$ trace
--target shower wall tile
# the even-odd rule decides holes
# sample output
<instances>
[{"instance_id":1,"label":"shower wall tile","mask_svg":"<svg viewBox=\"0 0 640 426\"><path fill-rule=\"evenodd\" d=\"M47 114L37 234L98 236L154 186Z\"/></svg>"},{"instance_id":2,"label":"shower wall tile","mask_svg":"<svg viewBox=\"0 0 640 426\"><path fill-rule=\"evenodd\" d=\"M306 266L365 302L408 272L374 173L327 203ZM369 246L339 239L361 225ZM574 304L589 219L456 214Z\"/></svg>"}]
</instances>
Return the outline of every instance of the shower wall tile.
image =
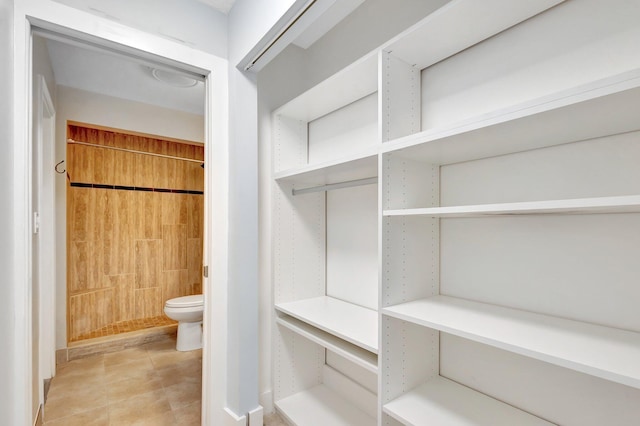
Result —
<instances>
[{"instance_id":1,"label":"shower wall tile","mask_svg":"<svg viewBox=\"0 0 640 426\"><path fill-rule=\"evenodd\" d=\"M188 195L187 198L188 206L187 210L188 218L187 238L201 238L203 234L203 226L204 212L203 197L199 195Z\"/></svg>"},{"instance_id":2,"label":"shower wall tile","mask_svg":"<svg viewBox=\"0 0 640 426\"><path fill-rule=\"evenodd\" d=\"M187 250L186 225L163 225L163 238L162 242L163 246L163 255L164 259L163 270L174 270L187 269Z\"/></svg>"},{"instance_id":3,"label":"shower wall tile","mask_svg":"<svg viewBox=\"0 0 640 426\"><path fill-rule=\"evenodd\" d=\"M189 238L187 241L187 260L188 272L187 283L193 288L202 281L202 269L203 263L202 259L203 251L203 246L202 239L198 238Z\"/></svg>"},{"instance_id":4,"label":"shower wall tile","mask_svg":"<svg viewBox=\"0 0 640 426\"><path fill-rule=\"evenodd\" d=\"M112 178L107 183L126 186L132 184L134 180L135 168L135 159L133 154L121 151L105 150L103 151L109 151L114 156L114 170ZM134 149L133 136L128 135L116 134L116 146L122 147L126 149L132 150Z\"/></svg>"},{"instance_id":5,"label":"shower wall tile","mask_svg":"<svg viewBox=\"0 0 640 426\"><path fill-rule=\"evenodd\" d=\"M68 244L68 251L69 267L68 271L69 277L69 293L73 294L93 289L103 288L104 284L102 280L103 274L103 249L98 242L92 241L73 241Z\"/></svg>"},{"instance_id":6,"label":"shower wall tile","mask_svg":"<svg viewBox=\"0 0 640 426\"><path fill-rule=\"evenodd\" d=\"M69 331L72 336L83 334L102 327L113 322L114 318L113 313L114 309L114 290L110 288L74 295L69 298Z\"/></svg>"},{"instance_id":7,"label":"shower wall tile","mask_svg":"<svg viewBox=\"0 0 640 426\"><path fill-rule=\"evenodd\" d=\"M135 280L135 274L123 274L125 275L105 276L105 280L108 284L108 287L114 288L114 322L128 321L135 318L135 302L134 298Z\"/></svg>"},{"instance_id":8,"label":"shower wall tile","mask_svg":"<svg viewBox=\"0 0 640 426\"><path fill-rule=\"evenodd\" d=\"M94 176L94 181L91 183L107 184L110 182L115 174L116 160L114 151L106 149L93 149L96 161ZM91 134L96 138L97 145L116 147L115 136L113 132L95 131Z\"/></svg>"},{"instance_id":9,"label":"shower wall tile","mask_svg":"<svg viewBox=\"0 0 640 426\"><path fill-rule=\"evenodd\" d=\"M139 289L134 290L135 310L135 318L147 318L159 316L163 314L162 289L161 287L155 287L151 288Z\"/></svg>"},{"instance_id":10,"label":"shower wall tile","mask_svg":"<svg viewBox=\"0 0 640 426\"><path fill-rule=\"evenodd\" d=\"M167 194L151 192L137 192L133 192L135 200L134 205L137 209L138 213L135 217L136 222L134 228L135 238L140 239L162 239L162 197Z\"/></svg>"},{"instance_id":11,"label":"shower wall tile","mask_svg":"<svg viewBox=\"0 0 640 426\"><path fill-rule=\"evenodd\" d=\"M107 191L107 203L103 218L104 222L105 260L105 274L112 275L130 273L134 272L133 252L134 248L132 238L134 232L135 216L135 210L133 192L129 191L104 190Z\"/></svg>"},{"instance_id":12,"label":"shower wall tile","mask_svg":"<svg viewBox=\"0 0 640 426\"><path fill-rule=\"evenodd\" d=\"M70 234L74 241L85 241L89 239L89 235L91 228L90 221L95 218L89 212L90 198L93 198L93 192L90 188L70 187L67 193L69 201L70 208L68 212L68 226L70 229Z\"/></svg>"},{"instance_id":13,"label":"shower wall tile","mask_svg":"<svg viewBox=\"0 0 640 426\"><path fill-rule=\"evenodd\" d=\"M161 281L162 261L162 240L139 240L135 242L135 288L138 289L160 286Z\"/></svg>"},{"instance_id":14,"label":"shower wall tile","mask_svg":"<svg viewBox=\"0 0 640 426\"><path fill-rule=\"evenodd\" d=\"M163 304L168 300L177 297L193 294L188 284L188 270L173 270L171 271L162 271L162 300Z\"/></svg>"},{"instance_id":15,"label":"shower wall tile","mask_svg":"<svg viewBox=\"0 0 640 426\"><path fill-rule=\"evenodd\" d=\"M71 342L113 323L163 315L163 306L167 299L201 292L203 212L203 195L67 186L67 201L68 237L68 337ZM204 170L200 165L204 157L204 146L185 144L107 130L99 130L69 124L68 137L80 142L176 156L198 160L194 162L167 159L94 147L69 144L67 148L67 167L71 181L89 184L114 185L199 191L204 189Z\"/></svg>"},{"instance_id":16,"label":"shower wall tile","mask_svg":"<svg viewBox=\"0 0 640 426\"><path fill-rule=\"evenodd\" d=\"M133 176L133 182L134 186L143 187L154 187L153 162L153 157L146 155L134 155L135 172ZM136 139L137 150L149 152L151 143L149 139L138 137Z\"/></svg>"},{"instance_id":17,"label":"shower wall tile","mask_svg":"<svg viewBox=\"0 0 640 426\"><path fill-rule=\"evenodd\" d=\"M162 213L162 221L163 225L186 224L188 223L188 207L189 209L188 198L191 196L187 194L167 193L161 193L162 195L161 199Z\"/></svg>"}]
</instances>

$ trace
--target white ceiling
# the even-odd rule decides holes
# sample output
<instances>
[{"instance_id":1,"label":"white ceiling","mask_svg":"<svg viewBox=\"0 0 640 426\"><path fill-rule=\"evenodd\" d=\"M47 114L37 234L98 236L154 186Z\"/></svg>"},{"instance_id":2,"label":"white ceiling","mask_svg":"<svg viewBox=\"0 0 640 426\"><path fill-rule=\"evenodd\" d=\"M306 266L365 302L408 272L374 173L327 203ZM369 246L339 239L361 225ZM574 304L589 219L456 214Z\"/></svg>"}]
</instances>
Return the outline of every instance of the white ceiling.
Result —
<instances>
[{"instance_id":1,"label":"white ceiling","mask_svg":"<svg viewBox=\"0 0 640 426\"><path fill-rule=\"evenodd\" d=\"M194 87L182 88L173 87L157 80L152 76L150 67L125 57L110 52L68 44L59 41L47 40L48 49L57 84L111 96L201 115L204 115L204 84L201 80Z\"/></svg>"},{"instance_id":2,"label":"white ceiling","mask_svg":"<svg viewBox=\"0 0 640 426\"><path fill-rule=\"evenodd\" d=\"M206 4L223 13L228 14L236 0L197 0L202 3Z\"/></svg>"},{"instance_id":3,"label":"white ceiling","mask_svg":"<svg viewBox=\"0 0 640 426\"><path fill-rule=\"evenodd\" d=\"M201 115L204 115L204 83L200 80L194 87L184 88L172 87L155 79L152 75L151 68L132 59L115 53L87 46L47 39L47 44L57 84L106 95ZM133 26L150 26L150 30L163 34L167 29L165 23L172 15L178 13L176 8L181 2L188 12L203 17L203 22L192 22L184 28L197 27L200 32L207 27L205 23L211 20L215 25L215 19L225 17L212 11L210 7L227 14L236 0L161 0L163 14L155 13L155 21L141 20L142 12L149 9L149 4L142 0L117 0L105 3L101 0L55 0L94 13L106 13L110 18L124 22L130 20ZM365 0L335 0L334 4L293 42L306 49ZM192 33L176 33L181 37L194 43ZM181 28L168 27L176 32ZM94 7L99 5L102 9L98 10Z\"/></svg>"}]
</instances>

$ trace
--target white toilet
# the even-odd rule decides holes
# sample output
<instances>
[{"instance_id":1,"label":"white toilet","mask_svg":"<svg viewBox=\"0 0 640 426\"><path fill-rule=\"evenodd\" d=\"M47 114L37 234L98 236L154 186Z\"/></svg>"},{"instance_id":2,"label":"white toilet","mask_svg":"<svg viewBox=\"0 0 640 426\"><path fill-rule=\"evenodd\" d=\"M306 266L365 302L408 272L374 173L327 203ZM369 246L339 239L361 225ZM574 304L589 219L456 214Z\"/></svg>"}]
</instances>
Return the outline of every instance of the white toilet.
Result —
<instances>
[{"instance_id":1,"label":"white toilet","mask_svg":"<svg viewBox=\"0 0 640 426\"><path fill-rule=\"evenodd\" d=\"M176 349L179 351L188 351L202 348L202 326L204 303L203 294L193 295L180 297L167 300L164 307L165 314L170 318L178 322L177 339Z\"/></svg>"}]
</instances>

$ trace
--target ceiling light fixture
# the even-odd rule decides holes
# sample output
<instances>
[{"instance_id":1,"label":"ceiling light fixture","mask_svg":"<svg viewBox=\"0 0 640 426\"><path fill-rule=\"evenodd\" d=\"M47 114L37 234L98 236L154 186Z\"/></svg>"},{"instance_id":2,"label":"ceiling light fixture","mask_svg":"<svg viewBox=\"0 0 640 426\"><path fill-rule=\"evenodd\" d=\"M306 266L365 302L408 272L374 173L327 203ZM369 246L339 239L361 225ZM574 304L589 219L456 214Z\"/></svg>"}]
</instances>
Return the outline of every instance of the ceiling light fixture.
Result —
<instances>
[{"instance_id":1,"label":"ceiling light fixture","mask_svg":"<svg viewBox=\"0 0 640 426\"><path fill-rule=\"evenodd\" d=\"M185 88L192 87L196 85L198 81L194 78L180 73L174 72L156 68L153 68L151 71L152 76L157 80L164 83L174 87Z\"/></svg>"}]
</instances>

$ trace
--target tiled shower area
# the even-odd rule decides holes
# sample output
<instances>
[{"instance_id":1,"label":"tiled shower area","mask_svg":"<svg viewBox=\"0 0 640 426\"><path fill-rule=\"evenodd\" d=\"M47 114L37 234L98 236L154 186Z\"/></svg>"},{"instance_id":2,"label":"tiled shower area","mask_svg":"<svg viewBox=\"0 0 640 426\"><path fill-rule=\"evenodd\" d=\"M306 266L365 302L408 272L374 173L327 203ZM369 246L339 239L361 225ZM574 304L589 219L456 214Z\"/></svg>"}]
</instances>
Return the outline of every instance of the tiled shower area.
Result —
<instances>
[{"instance_id":1,"label":"tiled shower area","mask_svg":"<svg viewBox=\"0 0 640 426\"><path fill-rule=\"evenodd\" d=\"M139 134L130 134L93 125L68 122L67 135L67 341L71 343L149 328L174 324L163 313L164 302L169 298L202 293L203 206L204 174L204 146L184 141L159 139Z\"/></svg>"}]
</instances>

